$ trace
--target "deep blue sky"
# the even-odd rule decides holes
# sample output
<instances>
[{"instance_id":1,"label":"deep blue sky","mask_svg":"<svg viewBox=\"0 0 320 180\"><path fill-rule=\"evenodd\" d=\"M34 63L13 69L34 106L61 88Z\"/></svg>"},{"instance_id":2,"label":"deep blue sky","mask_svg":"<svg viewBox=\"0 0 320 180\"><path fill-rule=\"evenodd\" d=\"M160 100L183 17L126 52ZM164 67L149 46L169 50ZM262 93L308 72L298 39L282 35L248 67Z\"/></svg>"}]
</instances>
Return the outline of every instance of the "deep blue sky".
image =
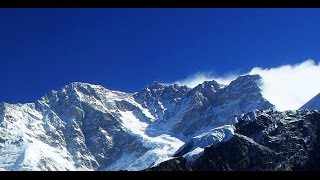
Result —
<instances>
[{"instance_id":1,"label":"deep blue sky","mask_svg":"<svg viewBox=\"0 0 320 180\"><path fill-rule=\"evenodd\" d=\"M231 72L248 72L253 66L271 67L289 63L297 63L309 58L320 59L320 9L0 9L0 102L30 102L37 99L52 89L59 89L65 85L74 81L88 82L102 85L107 88L130 92L137 91L153 81L170 82L181 79L197 72L212 72L221 75Z\"/></svg>"}]
</instances>

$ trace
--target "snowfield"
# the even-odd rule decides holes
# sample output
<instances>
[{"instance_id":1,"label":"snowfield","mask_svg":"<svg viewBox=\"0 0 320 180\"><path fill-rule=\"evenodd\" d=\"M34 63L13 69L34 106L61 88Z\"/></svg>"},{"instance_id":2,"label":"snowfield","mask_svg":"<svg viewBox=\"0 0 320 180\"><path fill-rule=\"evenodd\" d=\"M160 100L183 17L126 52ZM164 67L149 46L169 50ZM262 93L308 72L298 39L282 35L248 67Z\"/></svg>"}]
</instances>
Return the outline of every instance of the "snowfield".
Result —
<instances>
[{"instance_id":1,"label":"snowfield","mask_svg":"<svg viewBox=\"0 0 320 180\"><path fill-rule=\"evenodd\" d=\"M21 104L14 104L0 103L0 170L48 170L52 171L87 170L131 170L136 171L151 167L170 159L179 153L190 161L196 160L203 152L204 148L221 142L227 141L234 135L234 128L232 124L236 122L234 115L239 115L255 109L266 109L275 107L261 96L261 90L258 86L260 77L256 75L249 75L239 77L227 86L221 85L214 81L207 81L192 89L185 86L160 84L156 82L134 93L127 93L110 90L98 85L76 82L70 84L57 91L52 91L33 103Z\"/></svg>"}]
</instances>

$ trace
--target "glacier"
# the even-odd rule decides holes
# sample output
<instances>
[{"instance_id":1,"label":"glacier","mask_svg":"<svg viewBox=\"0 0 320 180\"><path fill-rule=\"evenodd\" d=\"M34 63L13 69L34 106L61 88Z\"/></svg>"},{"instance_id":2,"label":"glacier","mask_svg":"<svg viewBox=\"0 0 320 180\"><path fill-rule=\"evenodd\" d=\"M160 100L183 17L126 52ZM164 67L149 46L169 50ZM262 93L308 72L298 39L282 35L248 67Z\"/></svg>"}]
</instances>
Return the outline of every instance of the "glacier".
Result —
<instances>
[{"instance_id":1,"label":"glacier","mask_svg":"<svg viewBox=\"0 0 320 180\"><path fill-rule=\"evenodd\" d=\"M170 85L154 82L137 92L131 93L110 90L98 85L76 82L70 84L57 91L51 91L33 103L19 104L0 103L0 170L10 170L14 171L29 170L71 171L76 170L105 170L109 171L124 170L131 170L136 171L155 166L164 161L171 159L178 153L184 150L184 155L193 161L202 153L204 148L213 144L229 140L234 134L233 124L238 120L234 117L256 109L265 109L275 107L261 95L260 82L262 78L258 75L246 75L239 77L226 86L213 81L206 81L193 88L174 84Z\"/></svg>"}]
</instances>

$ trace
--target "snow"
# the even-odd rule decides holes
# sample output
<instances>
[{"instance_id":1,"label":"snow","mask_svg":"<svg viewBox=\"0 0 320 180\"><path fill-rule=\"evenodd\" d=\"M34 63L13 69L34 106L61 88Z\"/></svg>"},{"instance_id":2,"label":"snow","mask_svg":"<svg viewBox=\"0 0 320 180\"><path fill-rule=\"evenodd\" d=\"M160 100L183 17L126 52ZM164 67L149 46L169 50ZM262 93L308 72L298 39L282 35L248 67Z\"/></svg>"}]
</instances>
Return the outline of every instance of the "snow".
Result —
<instances>
[{"instance_id":1,"label":"snow","mask_svg":"<svg viewBox=\"0 0 320 180\"><path fill-rule=\"evenodd\" d=\"M7 108L6 115L3 122L7 124L6 129L0 128L0 132L4 133L6 132L8 139L5 141L0 149L0 168L11 170L75 170L71 156L65 148L55 148L41 141L40 138L45 136L46 132L43 126L44 124L42 114L34 109L34 104L26 104L24 105L12 105Z\"/></svg>"},{"instance_id":2,"label":"snow","mask_svg":"<svg viewBox=\"0 0 320 180\"><path fill-rule=\"evenodd\" d=\"M173 137L167 134L162 134L158 136L151 137L146 134L146 129L149 124L142 122L134 116L133 111L119 111L122 118L122 123L124 128L134 135L142 138L142 142L144 147L149 148L149 150L142 155L139 155L135 153L127 154L126 153L117 161L109 166L106 170L116 170L123 169L136 171L137 170L141 170L159 163L164 161L170 159L176 150L184 144L184 142L175 137Z\"/></svg>"},{"instance_id":3,"label":"snow","mask_svg":"<svg viewBox=\"0 0 320 180\"><path fill-rule=\"evenodd\" d=\"M100 127L99 129L106 138L108 141L112 141L112 139L109 135L107 131L106 131Z\"/></svg>"},{"instance_id":4,"label":"snow","mask_svg":"<svg viewBox=\"0 0 320 180\"><path fill-rule=\"evenodd\" d=\"M234 133L233 125L223 125L234 119L232 114L232 119L226 118L242 102L238 101L231 101L221 102L223 105L212 108L208 107L205 112L215 114L220 118L212 119L213 124L196 130L185 137L182 133L173 133L172 129L182 121L186 112L190 111L195 107L203 107L205 98L200 92L189 95L190 90L184 90L176 96L169 88L169 95L163 92L164 86L159 87L157 94L149 99L145 95L140 99L135 99L136 93L127 93L105 89L101 86L84 83L73 83L58 91L54 91L35 103L11 105L7 103L0 113L0 170L95 170L100 168L106 170L140 170L154 166L166 160L171 159L174 154L192 143L191 149L187 150L183 156L190 161L196 160L207 146L230 140ZM125 133L118 135L132 136L135 141L133 150L128 147L118 147L117 143L113 142L117 133ZM98 157L108 157L107 167L98 164ZM113 157L109 158L109 151L116 153ZM93 128L86 128L85 124L92 124ZM86 162L97 162L95 167ZM94 139L92 144L85 141ZM172 88L175 92L179 90ZM222 127L215 127L222 124ZM198 121L195 117L193 121ZM103 143L98 142L102 139Z\"/></svg>"},{"instance_id":5,"label":"snow","mask_svg":"<svg viewBox=\"0 0 320 180\"><path fill-rule=\"evenodd\" d=\"M92 85L85 83L84 83L79 84L89 91L88 89L92 88L96 91L96 95L87 94L80 91L76 88L74 88L74 90L79 97L81 101L85 101L90 103L89 104L95 109L105 112L116 112L117 109L118 111L117 103L124 101L128 102L139 109L145 116L151 120L151 121L155 119L155 117L150 113L148 109L144 108L140 104L136 102L132 96L132 95L122 92L105 89L101 86L96 85Z\"/></svg>"},{"instance_id":6,"label":"snow","mask_svg":"<svg viewBox=\"0 0 320 180\"><path fill-rule=\"evenodd\" d=\"M132 154L127 153L123 154L121 158L115 162L108 166L107 170L127 170L136 171L144 169L170 159L176 150L182 145L183 145L183 142L175 138L168 135L162 135L164 136L152 137L147 137L143 140L144 146L151 148L143 154L142 155L135 153L130 153Z\"/></svg>"},{"instance_id":7,"label":"snow","mask_svg":"<svg viewBox=\"0 0 320 180\"><path fill-rule=\"evenodd\" d=\"M8 142L6 142L5 146L1 148L0 149L0 168L9 169L10 169L15 166L16 163L19 157L23 152L23 147L20 147L14 144L12 144Z\"/></svg>"},{"instance_id":8,"label":"snow","mask_svg":"<svg viewBox=\"0 0 320 180\"><path fill-rule=\"evenodd\" d=\"M142 154L134 153L126 153L122 154L122 157L105 169L110 170L118 170L122 169L133 170L140 170L148 167L156 162L161 162L170 158L173 154L183 143L182 141L177 138L165 134L161 134L158 136L151 137L146 134L146 130L148 127L150 122L153 122L156 118L150 113L149 109L145 108L140 104L135 101L132 95L120 92L103 89L97 89L97 95L91 96L75 88L76 93L80 98L81 101L85 101L91 104L94 109L104 112L112 113L113 116L119 118L123 129L130 134L137 137L142 142L144 147L145 147L149 150ZM122 101L126 101L135 107L136 109L132 111L120 109L117 107L117 103L121 103ZM112 138L108 136L108 132L102 129L99 130L105 135L108 140L112 141ZM99 96L100 99L95 98L95 96ZM143 116L139 115L139 110L141 113ZM87 86L85 89L89 89ZM148 120L143 118L148 118Z\"/></svg>"},{"instance_id":9,"label":"snow","mask_svg":"<svg viewBox=\"0 0 320 180\"><path fill-rule=\"evenodd\" d=\"M158 104L163 111L165 111L167 108L166 109L160 101L157 101Z\"/></svg>"},{"instance_id":10,"label":"snow","mask_svg":"<svg viewBox=\"0 0 320 180\"><path fill-rule=\"evenodd\" d=\"M148 109L141 107L143 106L139 104L132 99L129 100L133 101L131 103L136 106L141 110L143 114L151 120L154 121L156 118L152 115Z\"/></svg>"},{"instance_id":11,"label":"snow","mask_svg":"<svg viewBox=\"0 0 320 180\"><path fill-rule=\"evenodd\" d=\"M124 153L121 158L118 159L118 160L107 167L106 170L110 171L127 170L127 169L134 170L140 170L136 168L131 167L133 166L131 165L139 158L137 154L135 153Z\"/></svg>"},{"instance_id":12,"label":"snow","mask_svg":"<svg viewBox=\"0 0 320 180\"><path fill-rule=\"evenodd\" d=\"M70 155L66 153L66 149L63 151L58 151L54 148L40 141L34 140L34 142L26 144L26 147L24 152L23 159L20 165L25 170L57 170L61 171L72 170L76 170L76 168L74 167L72 159ZM43 166L39 168L38 164L43 164Z\"/></svg>"},{"instance_id":13,"label":"snow","mask_svg":"<svg viewBox=\"0 0 320 180\"><path fill-rule=\"evenodd\" d=\"M194 162L203 154L204 148L197 147L197 148L182 156L185 158L190 162Z\"/></svg>"},{"instance_id":14,"label":"snow","mask_svg":"<svg viewBox=\"0 0 320 180\"><path fill-rule=\"evenodd\" d=\"M184 154L183 157L187 158L187 160L192 162L196 160L203 152L204 148L221 142L225 142L229 140L233 137L235 128L231 125L223 125L225 126L218 127L211 130L202 134L195 136L185 143L185 145L178 149L176 153L177 153L185 149L188 145L192 145L192 146L188 151L188 153Z\"/></svg>"},{"instance_id":15,"label":"snow","mask_svg":"<svg viewBox=\"0 0 320 180\"><path fill-rule=\"evenodd\" d=\"M122 121L123 127L134 134L144 136L144 132L148 124L144 122L142 122L134 116L133 112L129 111L124 111L126 112L120 111L120 115L122 116Z\"/></svg>"},{"instance_id":16,"label":"snow","mask_svg":"<svg viewBox=\"0 0 320 180\"><path fill-rule=\"evenodd\" d=\"M228 140L231 139L234 134L234 130L235 130L233 125L225 125L212 129L212 131L208 133L205 133L201 135L194 137L201 139L205 137L206 140L212 136L213 138L217 137L220 142L224 141L223 142Z\"/></svg>"}]
</instances>

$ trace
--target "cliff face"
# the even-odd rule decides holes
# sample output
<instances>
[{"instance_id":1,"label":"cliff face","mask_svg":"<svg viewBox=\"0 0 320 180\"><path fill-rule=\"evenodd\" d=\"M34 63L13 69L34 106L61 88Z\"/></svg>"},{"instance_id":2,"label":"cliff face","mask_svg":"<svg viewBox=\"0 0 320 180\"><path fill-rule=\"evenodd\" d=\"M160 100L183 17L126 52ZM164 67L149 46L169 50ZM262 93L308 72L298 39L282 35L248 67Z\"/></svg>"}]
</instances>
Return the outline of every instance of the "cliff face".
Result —
<instances>
[{"instance_id":1,"label":"cliff face","mask_svg":"<svg viewBox=\"0 0 320 180\"><path fill-rule=\"evenodd\" d=\"M110 90L98 85L76 82L70 84L57 91L52 91L33 103L21 104L14 104L0 103L0 168L7 170L130 170L136 171L147 168L169 159L180 149L194 158L203 152L203 149L212 143L217 143L228 140L233 136L233 130L230 126L234 123L234 114L240 114L255 109L266 109L274 106L263 97L259 85L261 79L260 75L247 75L239 77L227 86L221 85L214 81L207 81L192 89L185 86L180 86L176 84L168 85L155 82L134 93L128 93ZM185 143L192 144L193 153L188 153L184 146Z\"/></svg>"},{"instance_id":2,"label":"cliff face","mask_svg":"<svg viewBox=\"0 0 320 180\"><path fill-rule=\"evenodd\" d=\"M249 171L271 171L278 170L282 171L297 170L320 170L320 157L319 153L320 147L320 143L319 139L320 133L320 113L315 110L305 110L278 112L271 109L262 111L253 111L243 115L238 121L235 126L236 130L234 136L228 141L217 144L206 148L201 156L194 162L187 162L186 158L180 157L161 163L160 165L148 170L167 170L171 167L178 166L180 170L205 170L228 171L234 170Z\"/></svg>"}]
</instances>

